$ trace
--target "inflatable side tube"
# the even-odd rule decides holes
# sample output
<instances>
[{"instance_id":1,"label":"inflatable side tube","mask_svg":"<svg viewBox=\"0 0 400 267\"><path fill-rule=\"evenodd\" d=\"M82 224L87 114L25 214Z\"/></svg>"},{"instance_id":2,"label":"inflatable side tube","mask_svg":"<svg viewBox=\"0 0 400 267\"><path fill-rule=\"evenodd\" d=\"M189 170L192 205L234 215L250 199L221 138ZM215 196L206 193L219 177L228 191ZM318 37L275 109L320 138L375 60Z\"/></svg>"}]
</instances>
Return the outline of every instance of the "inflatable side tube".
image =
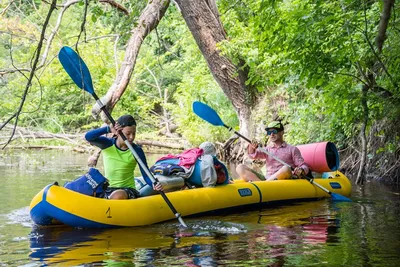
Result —
<instances>
[{"instance_id":1,"label":"inflatable side tube","mask_svg":"<svg viewBox=\"0 0 400 267\"><path fill-rule=\"evenodd\" d=\"M340 162L339 159L339 155L336 146L331 142L319 142L317 143L313 143L309 144L299 145L297 147L300 151L307 165L310 167L312 171L320 173L334 171L338 170Z\"/></svg>"}]
</instances>

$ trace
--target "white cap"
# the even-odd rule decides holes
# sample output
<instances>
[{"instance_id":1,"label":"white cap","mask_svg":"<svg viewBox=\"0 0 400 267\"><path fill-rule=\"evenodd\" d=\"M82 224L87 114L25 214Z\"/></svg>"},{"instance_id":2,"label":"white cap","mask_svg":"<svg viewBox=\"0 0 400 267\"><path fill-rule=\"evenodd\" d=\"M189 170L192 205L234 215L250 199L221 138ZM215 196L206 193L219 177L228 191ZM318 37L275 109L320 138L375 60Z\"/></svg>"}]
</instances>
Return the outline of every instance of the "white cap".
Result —
<instances>
[{"instance_id":1,"label":"white cap","mask_svg":"<svg viewBox=\"0 0 400 267\"><path fill-rule=\"evenodd\" d=\"M204 142L198 147L201 149L203 149L203 155L214 155L215 157L216 153L216 149L213 143L209 142Z\"/></svg>"}]
</instances>

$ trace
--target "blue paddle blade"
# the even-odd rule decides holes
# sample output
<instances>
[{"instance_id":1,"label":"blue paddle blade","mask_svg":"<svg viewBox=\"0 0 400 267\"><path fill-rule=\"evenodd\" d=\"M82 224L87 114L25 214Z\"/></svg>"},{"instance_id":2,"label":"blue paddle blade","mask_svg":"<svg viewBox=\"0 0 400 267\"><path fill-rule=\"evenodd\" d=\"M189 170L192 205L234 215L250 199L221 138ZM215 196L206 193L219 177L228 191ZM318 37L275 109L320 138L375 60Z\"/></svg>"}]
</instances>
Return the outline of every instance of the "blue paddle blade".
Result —
<instances>
[{"instance_id":1,"label":"blue paddle blade","mask_svg":"<svg viewBox=\"0 0 400 267\"><path fill-rule=\"evenodd\" d=\"M198 116L204 120L216 126L224 126L224 124L219 116L214 109L203 103L198 101L194 101L192 105L193 112Z\"/></svg>"},{"instance_id":2,"label":"blue paddle blade","mask_svg":"<svg viewBox=\"0 0 400 267\"><path fill-rule=\"evenodd\" d=\"M346 197L339 194L333 193L331 193L332 200L335 201L351 202L352 202L352 200Z\"/></svg>"},{"instance_id":3,"label":"blue paddle blade","mask_svg":"<svg viewBox=\"0 0 400 267\"><path fill-rule=\"evenodd\" d=\"M91 94L93 94L94 90L91 76L89 71L85 63L75 51L69 47L65 46L59 51L58 57L63 67L68 74L78 87L82 89Z\"/></svg>"}]
</instances>

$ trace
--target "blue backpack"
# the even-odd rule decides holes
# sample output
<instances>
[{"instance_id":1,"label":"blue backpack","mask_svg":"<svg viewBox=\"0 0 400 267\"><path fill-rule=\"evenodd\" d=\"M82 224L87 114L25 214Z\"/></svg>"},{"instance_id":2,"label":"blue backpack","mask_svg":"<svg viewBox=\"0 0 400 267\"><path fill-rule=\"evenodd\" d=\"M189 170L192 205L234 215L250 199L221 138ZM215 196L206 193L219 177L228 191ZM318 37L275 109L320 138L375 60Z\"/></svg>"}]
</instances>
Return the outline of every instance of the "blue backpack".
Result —
<instances>
[{"instance_id":1,"label":"blue backpack","mask_svg":"<svg viewBox=\"0 0 400 267\"><path fill-rule=\"evenodd\" d=\"M103 198L106 190L109 184L107 179L95 168L90 168L87 173L79 177L73 181L65 183L64 187L70 190L83 194L96 197Z\"/></svg>"}]
</instances>

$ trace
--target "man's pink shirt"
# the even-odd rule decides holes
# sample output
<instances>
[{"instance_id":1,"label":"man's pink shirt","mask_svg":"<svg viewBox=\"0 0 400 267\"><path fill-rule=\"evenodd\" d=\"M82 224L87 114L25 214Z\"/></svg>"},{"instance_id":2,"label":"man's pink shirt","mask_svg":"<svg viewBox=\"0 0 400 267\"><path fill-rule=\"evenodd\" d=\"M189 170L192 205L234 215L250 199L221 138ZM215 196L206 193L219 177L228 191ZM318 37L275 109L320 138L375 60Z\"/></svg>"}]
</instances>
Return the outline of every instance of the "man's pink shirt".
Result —
<instances>
[{"instance_id":1,"label":"man's pink shirt","mask_svg":"<svg viewBox=\"0 0 400 267\"><path fill-rule=\"evenodd\" d=\"M308 174L309 169L301 155L300 151L297 147L290 145L284 142L279 146L275 146L274 144L266 146L265 149L283 161L287 163L294 168L296 167L300 167ZM249 155L250 158L255 159L266 159L267 172L266 175L267 177L273 174L279 170L283 165L283 164L271 157L267 154L258 150L254 153Z\"/></svg>"}]
</instances>

